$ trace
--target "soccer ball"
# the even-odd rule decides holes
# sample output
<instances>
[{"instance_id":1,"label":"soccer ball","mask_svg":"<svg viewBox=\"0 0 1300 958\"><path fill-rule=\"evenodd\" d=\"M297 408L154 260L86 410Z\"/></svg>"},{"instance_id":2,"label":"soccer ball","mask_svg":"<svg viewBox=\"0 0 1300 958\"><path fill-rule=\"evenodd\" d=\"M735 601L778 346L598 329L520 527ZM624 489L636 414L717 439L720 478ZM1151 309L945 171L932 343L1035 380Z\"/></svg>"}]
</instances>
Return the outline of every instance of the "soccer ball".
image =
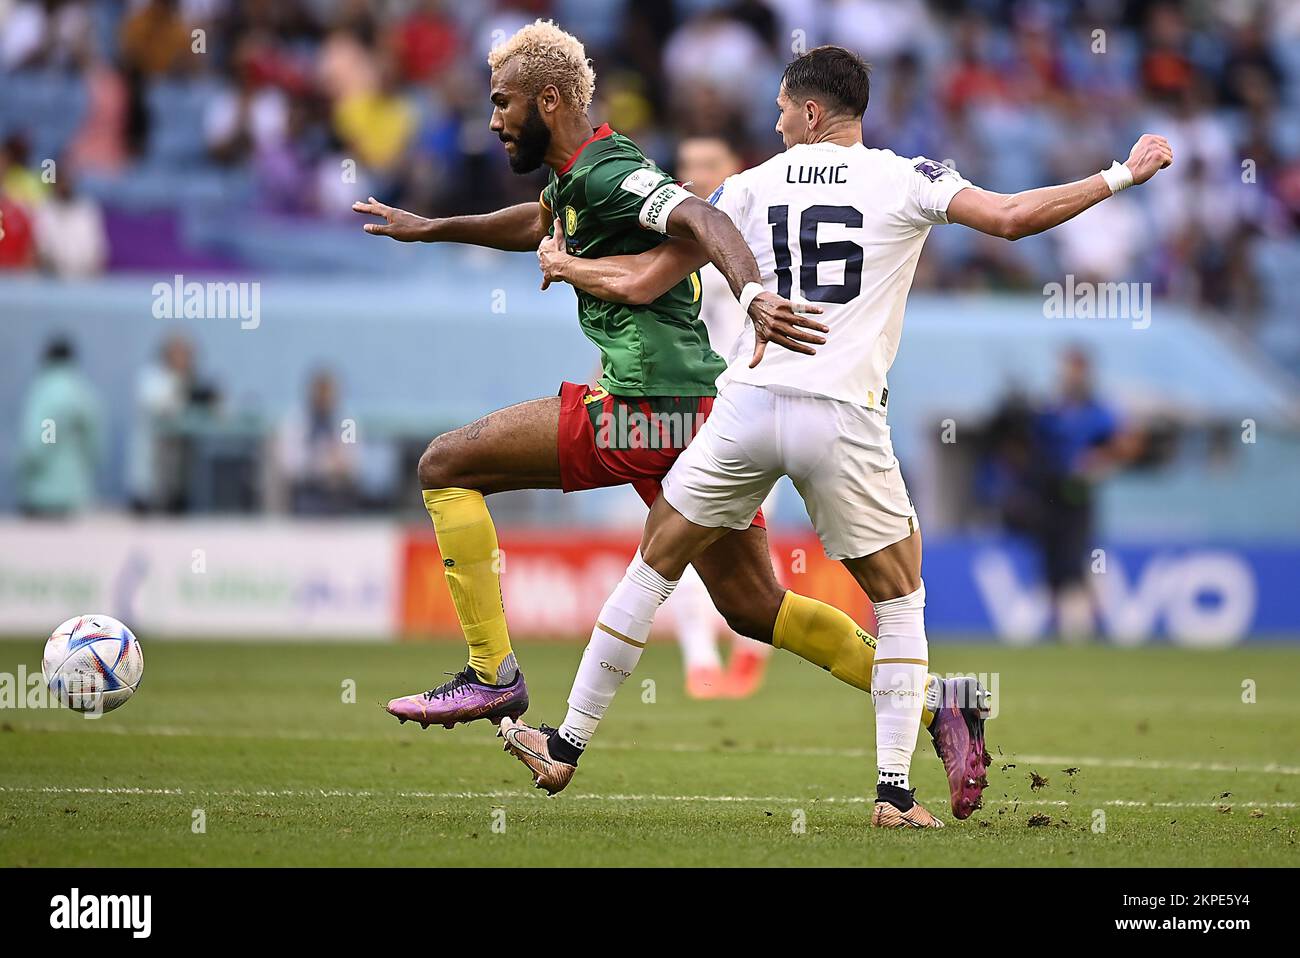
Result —
<instances>
[{"instance_id":1,"label":"soccer ball","mask_svg":"<svg viewBox=\"0 0 1300 958\"><path fill-rule=\"evenodd\" d=\"M120 707L133 695L141 682L144 662L140 644L129 628L119 621L106 615L88 614L69 619L56 628L46 643L42 663L42 672L48 688L61 703L78 712L106 713Z\"/></svg>"}]
</instances>

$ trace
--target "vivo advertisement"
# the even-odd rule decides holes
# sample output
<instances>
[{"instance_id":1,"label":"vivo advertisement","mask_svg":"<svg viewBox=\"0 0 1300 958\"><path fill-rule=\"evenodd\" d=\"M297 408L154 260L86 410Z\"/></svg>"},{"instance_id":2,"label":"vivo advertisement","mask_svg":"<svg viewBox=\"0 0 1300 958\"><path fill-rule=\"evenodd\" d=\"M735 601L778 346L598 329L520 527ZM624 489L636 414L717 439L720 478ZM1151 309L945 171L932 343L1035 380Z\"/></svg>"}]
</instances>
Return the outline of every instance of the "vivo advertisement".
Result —
<instances>
[{"instance_id":1,"label":"vivo advertisement","mask_svg":"<svg viewBox=\"0 0 1300 958\"><path fill-rule=\"evenodd\" d=\"M1198 547L1124 545L1095 549L1087 582L1093 595L1097 630L1115 645L1131 645L1159 639L1190 647L1219 647L1242 642L1300 640L1300 605L1295 600L1295 579L1300 567L1300 549L1294 546ZM927 540L923 572L927 587L926 626L933 637L968 633L972 639L991 632L1007 642L1030 644L1049 634L1054 609L1030 549L1012 540Z\"/></svg>"}]
</instances>

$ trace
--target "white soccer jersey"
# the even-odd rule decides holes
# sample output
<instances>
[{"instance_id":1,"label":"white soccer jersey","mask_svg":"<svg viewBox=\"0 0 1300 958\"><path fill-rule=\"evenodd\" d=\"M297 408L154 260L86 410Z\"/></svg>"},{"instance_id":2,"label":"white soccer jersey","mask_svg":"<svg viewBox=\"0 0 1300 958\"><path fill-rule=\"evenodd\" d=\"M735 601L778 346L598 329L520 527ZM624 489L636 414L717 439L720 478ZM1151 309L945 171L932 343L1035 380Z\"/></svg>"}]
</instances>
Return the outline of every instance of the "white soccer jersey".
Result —
<instances>
[{"instance_id":1,"label":"white soccer jersey","mask_svg":"<svg viewBox=\"0 0 1300 958\"><path fill-rule=\"evenodd\" d=\"M701 296L700 318L705 324L712 349L724 358L729 358L733 346L745 327L745 316L726 279L711 262L700 268Z\"/></svg>"},{"instance_id":2,"label":"white soccer jersey","mask_svg":"<svg viewBox=\"0 0 1300 958\"><path fill-rule=\"evenodd\" d=\"M972 185L949 168L923 157L903 158L890 151L829 144L798 145L756 167L728 178L710 200L731 218L755 254L765 288L791 300L818 304L824 311L818 318L829 327L826 343L811 357L770 343L758 368L748 369L754 346L753 324L746 320L743 333L725 356L730 365L717 382L720 388L731 382L779 386L883 410L887 401L887 375L900 341L906 299L929 227L947 222L946 210L954 194Z\"/></svg>"}]
</instances>

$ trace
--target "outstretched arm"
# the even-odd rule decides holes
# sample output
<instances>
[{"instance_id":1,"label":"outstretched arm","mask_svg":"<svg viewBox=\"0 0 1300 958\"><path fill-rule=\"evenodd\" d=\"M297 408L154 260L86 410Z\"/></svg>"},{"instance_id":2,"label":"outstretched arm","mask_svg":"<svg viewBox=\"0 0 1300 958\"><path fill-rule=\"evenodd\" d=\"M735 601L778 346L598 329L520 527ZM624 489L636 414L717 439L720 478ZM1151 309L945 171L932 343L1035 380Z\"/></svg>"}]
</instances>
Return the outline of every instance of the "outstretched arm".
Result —
<instances>
[{"instance_id":1,"label":"outstretched arm","mask_svg":"<svg viewBox=\"0 0 1300 958\"><path fill-rule=\"evenodd\" d=\"M367 233L391 237L402 242L449 242L469 244L510 251L533 250L546 234L549 213L541 203L523 203L486 214L443 218L428 218L385 205L370 197L368 201L353 203L354 212L382 217L384 223L366 223L364 228Z\"/></svg>"},{"instance_id":2,"label":"outstretched arm","mask_svg":"<svg viewBox=\"0 0 1300 958\"><path fill-rule=\"evenodd\" d=\"M1013 240L1043 232L1065 222L1124 188L1146 182L1159 170L1170 165L1173 159L1172 149L1164 137L1146 134L1138 140L1125 164L1075 182L1010 194L1001 194L975 189L963 189L952 198L947 209L948 222L965 225L987 234Z\"/></svg>"}]
</instances>

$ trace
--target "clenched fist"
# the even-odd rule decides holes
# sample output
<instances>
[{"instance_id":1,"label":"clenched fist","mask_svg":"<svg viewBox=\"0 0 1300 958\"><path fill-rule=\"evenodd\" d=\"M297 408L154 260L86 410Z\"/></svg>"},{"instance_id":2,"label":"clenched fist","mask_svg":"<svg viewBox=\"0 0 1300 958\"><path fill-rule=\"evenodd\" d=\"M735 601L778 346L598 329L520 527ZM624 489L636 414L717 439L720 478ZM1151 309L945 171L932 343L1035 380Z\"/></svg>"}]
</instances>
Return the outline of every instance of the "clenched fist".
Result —
<instances>
[{"instance_id":1,"label":"clenched fist","mask_svg":"<svg viewBox=\"0 0 1300 958\"><path fill-rule=\"evenodd\" d=\"M1165 137L1153 134L1143 134L1134 146L1125 164L1133 175L1134 184L1141 184L1152 178L1156 172L1172 164L1173 156L1172 149Z\"/></svg>"}]
</instances>

